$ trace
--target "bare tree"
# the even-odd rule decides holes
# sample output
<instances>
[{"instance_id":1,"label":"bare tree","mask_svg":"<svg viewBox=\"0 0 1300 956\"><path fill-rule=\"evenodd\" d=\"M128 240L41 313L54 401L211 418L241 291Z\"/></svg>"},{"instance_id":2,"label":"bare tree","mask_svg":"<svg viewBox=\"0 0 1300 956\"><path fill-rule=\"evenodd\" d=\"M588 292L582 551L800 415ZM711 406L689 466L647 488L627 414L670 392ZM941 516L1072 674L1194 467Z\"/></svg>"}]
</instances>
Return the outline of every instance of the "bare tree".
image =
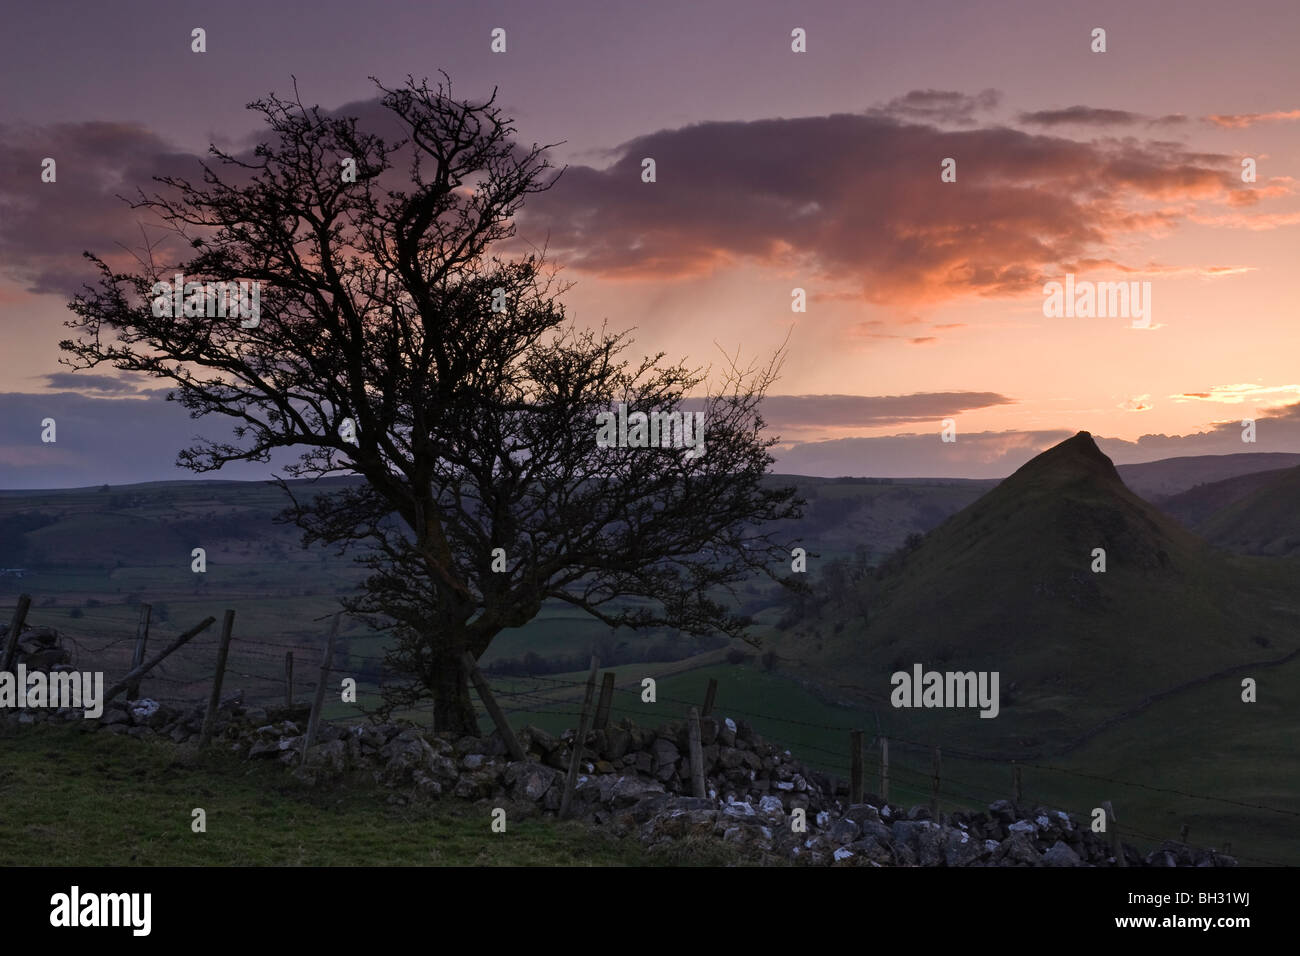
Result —
<instances>
[{"instance_id":1,"label":"bare tree","mask_svg":"<svg viewBox=\"0 0 1300 956\"><path fill-rule=\"evenodd\" d=\"M300 449L289 478L353 474L365 479L330 492L294 497L285 517L304 529L304 544L356 545L371 572L362 595L343 604L392 626L396 638L386 661L402 678L384 687L386 711L433 697L437 729L477 729L460 658L466 650L477 659L503 629L525 625L549 599L570 603L612 626L663 626L748 637L748 619L727 609L729 586L759 571L788 585L789 546L775 543L763 524L799 515L801 500L764 479L772 460L757 405L777 372L777 362L741 369L732 361L717 378L653 357L629 361L627 336L575 329L558 299L565 290L539 254L502 257L524 199L553 185L545 147L521 148L492 98L478 105L452 99L450 84L408 81L398 90L377 85L404 135L394 143L358 129L358 121L272 97L252 103L275 135L243 159L214 148L200 183L159 176L165 194L141 195L134 206L156 212L195 252L170 269L143 257L137 273L118 273L92 254L100 279L70 303L78 338L61 344L73 369L105 363L169 380L191 416L227 415L235 426L233 442L202 441L180 453L179 463L199 473L236 461L266 462L278 448ZM691 413L697 402L706 426L703 454L688 447L612 447L597 440L596 416L620 402L630 410ZM257 282L260 316L214 316L201 294L168 312L165 283L177 271L193 282Z\"/></svg>"}]
</instances>

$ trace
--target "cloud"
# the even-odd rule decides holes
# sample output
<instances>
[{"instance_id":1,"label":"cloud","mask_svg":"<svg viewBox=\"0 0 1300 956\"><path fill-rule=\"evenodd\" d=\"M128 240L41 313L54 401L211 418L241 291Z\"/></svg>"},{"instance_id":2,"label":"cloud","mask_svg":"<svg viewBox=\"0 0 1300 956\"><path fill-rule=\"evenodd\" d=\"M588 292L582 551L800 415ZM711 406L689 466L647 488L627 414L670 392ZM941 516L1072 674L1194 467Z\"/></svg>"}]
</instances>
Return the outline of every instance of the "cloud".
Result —
<instances>
[{"instance_id":1,"label":"cloud","mask_svg":"<svg viewBox=\"0 0 1300 956\"><path fill-rule=\"evenodd\" d=\"M118 376L89 374L82 372L60 372L43 375L47 385L52 389L114 393L135 394L138 390L137 386Z\"/></svg>"},{"instance_id":2,"label":"cloud","mask_svg":"<svg viewBox=\"0 0 1300 956\"><path fill-rule=\"evenodd\" d=\"M814 395L784 395L768 396L763 400L761 412L769 426L779 433L782 429L816 427L829 428L852 427L871 427L928 421L937 421L964 411L1015 404L1014 399L992 392L934 392L894 396Z\"/></svg>"},{"instance_id":3,"label":"cloud","mask_svg":"<svg viewBox=\"0 0 1300 956\"><path fill-rule=\"evenodd\" d=\"M1206 391L1180 393L1169 397L1177 402L1200 401L1224 404L1251 404L1275 407L1289 405L1300 398L1300 385L1294 384L1267 386L1251 383L1217 385Z\"/></svg>"},{"instance_id":4,"label":"cloud","mask_svg":"<svg viewBox=\"0 0 1300 956\"><path fill-rule=\"evenodd\" d=\"M868 331L872 327L884 324L878 321L856 323L848 330L848 334L851 338L868 339L902 339L913 345L930 344L939 341L938 336L912 336L881 332Z\"/></svg>"},{"instance_id":5,"label":"cloud","mask_svg":"<svg viewBox=\"0 0 1300 956\"><path fill-rule=\"evenodd\" d=\"M32 293L70 296L99 279L82 252L93 252L115 269L136 271L149 243L156 261L170 265L193 254L193 249L170 230L152 209L132 209L128 201L139 201L140 194L176 196L153 178L169 176L201 184L203 162L213 167L227 184L237 185L249 179L249 171L221 163L205 151L202 155L179 149L145 126L128 122L82 122L34 126L0 126L0 251L0 272ZM359 129L382 136L391 143L402 139L402 124L378 97L349 103L334 111L322 109L322 115L357 116ZM248 132L226 138L235 146L225 148L239 160L252 161L256 144L275 138L260 113L250 113ZM409 188L408 154L399 152L392 167L379 181L383 188ZM54 183L41 182L42 159L55 158L57 177Z\"/></svg>"},{"instance_id":6,"label":"cloud","mask_svg":"<svg viewBox=\"0 0 1300 956\"><path fill-rule=\"evenodd\" d=\"M215 416L193 420L178 402L165 402L166 388L141 391L145 398L90 397L70 392L43 393L0 393L0 488L78 487L200 477L209 478L267 479L275 469L295 459L293 452L278 452L271 466L235 462L214 473L199 475L175 466L177 451L195 444L196 435L219 440L231 440L230 422ZM998 393L954 391L885 396L825 395L775 395L764 398L761 411L772 433L825 434L836 429L878 427L940 420L967 410L1014 404L1014 400ZM42 419L55 418L58 440L50 445L41 441ZM72 377L79 382L86 377L80 373Z\"/></svg>"},{"instance_id":7,"label":"cloud","mask_svg":"<svg viewBox=\"0 0 1300 956\"><path fill-rule=\"evenodd\" d=\"M1265 231L1300 224L1300 212L1287 213L1255 214L1232 213L1216 216L1194 216L1191 221L1217 228L1239 228L1254 231Z\"/></svg>"},{"instance_id":8,"label":"cloud","mask_svg":"<svg viewBox=\"0 0 1300 956\"><path fill-rule=\"evenodd\" d=\"M168 242L151 213L131 210L125 199L137 199L137 189L151 190L153 176L169 175L194 176L199 172L197 156L176 150L155 133L138 124L121 122L80 122L44 126L0 126L0 207L6 211L0 219L0 262L4 263L3 271L34 293L72 294L94 277L81 252L94 251L115 267L135 264L121 246L140 251L145 243L140 223L150 227L146 234L151 242ZM55 159L55 182L41 181L42 160Z\"/></svg>"},{"instance_id":9,"label":"cloud","mask_svg":"<svg viewBox=\"0 0 1300 956\"><path fill-rule=\"evenodd\" d=\"M959 430L956 442L942 443L938 427L929 433L871 437L853 437L797 443L784 450L774 450L775 472L812 476L1004 478L1039 453L1087 427L1083 422L1077 429L964 433ZM1300 402L1256 417L1256 443L1243 443L1240 418L1211 424L1202 431L1184 435L1147 434L1134 441L1095 436L1098 446L1118 465L1185 456L1241 454L1247 452L1295 452L1300 446Z\"/></svg>"},{"instance_id":10,"label":"cloud","mask_svg":"<svg viewBox=\"0 0 1300 956\"><path fill-rule=\"evenodd\" d=\"M155 391L150 399L88 397L71 392L49 393L0 393L0 488L86 487L106 483L113 484L201 477L216 479L265 479L271 477L271 465L234 463L217 472L200 475L175 466L177 451L195 444L195 435L221 440L232 440L231 423L216 416L195 421L179 403L165 401ZM56 442L42 443L42 419L55 419ZM293 454L282 453L272 458L275 468L293 460Z\"/></svg>"},{"instance_id":11,"label":"cloud","mask_svg":"<svg viewBox=\"0 0 1300 956\"><path fill-rule=\"evenodd\" d=\"M291 452L279 452L270 464L234 463L217 472L200 476L175 466L176 452L194 444L197 435L226 441L231 437L227 421L210 419L191 420L179 403L163 401L160 390L152 390L149 398L94 398L71 393L0 393L0 488L80 487L200 477L223 479L264 480L294 458ZM1003 478L1040 452L1074 434L1081 427L1036 431L960 432L953 444L940 441L938 420L966 409L1009 404L1014 401L996 393L955 392L889 396L810 395L768 397L762 411L774 433L934 421L935 427L925 433L796 442L785 449L773 449L778 473L826 476ZM1135 441L1097 437L1098 444L1118 465L1178 456L1272 451L1293 452L1300 447L1300 402L1256 416L1258 442L1242 444L1240 418L1233 418L1189 435L1146 435ZM57 443L41 442L42 420L48 416L57 422Z\"/></svg>"},{"instance_id":12,"label":"cloud","mask_svg":"<svg viewBox=\"0 0 1300 956\"><path fill-rule=\"evenodd\" d=\"M1117 406L1124 410L1134 412L1143 412L1151 410L1155 406L1149 401L1151 397L1149 394L1142 394L1126 400Z\"/></svg>"},{"instance_id":13,"label":"cloud","mask_svg":"<svg viewBox=\"0 0 1300 956\"><path fill-rule=\"evenodd\" d=\"M878 114L703 123L648 134L624 144L609 167L570 166L555 188L533 200L520 216L521 236L548 247L566 265L607 278L672 279L704 276L742 261L812 272L839 294L848 286L867 302L915 305L964 296L1008 296L1039 292L1045 278L1062 273L1064 262L1105 258L1132 237L1171 232L1199 201L1226 203L1243 188L1232 156L1189 152L1176 144L1128 139L1084 142L1001 127L951 131ZM958 184L940 183L938 162L946 156L958 159ZM641 182L642 159L655 158L657 182Z\"/></svg>"},{"instance_id":14,"label":"cloud","mask_svg":"<svg viewBox=\"0 0 1300 956\"><path fill-rule=\"evenodd\" d=\"M1204 117L1206 121L1222 128L1231 129L1240 129L1263 123L1284 121L1300 119L1300 109L1293 110L1238 114L1214 114Z\"/></svg>"},{"instance_id":15,"label":"cloud","mask_svg":"<svg viewBox=\"0 0 1300 956\"><path fill-rule=\"evenodd\" d=\"M1118 464L1142 462L1172 457L1204 455L1223 455L1260 452L1280 452L1295 453L1300 447L1300 402L1274 409L1269 414L1236 417L1209 425L1204 431L1183 435L1147 434L1134 441L1097 438L1098 446ZM1243 443L1241 419L1252 416L1256 422L1256 443Z\"/></svg>"},{"instance_id":16,"label":"cloud","mask_svg":"<svg viewBox=\"0 0 1300 956\"><path fill-rule=\"evenodd\" d=\"M775 454L774 472L827 477L938 477L1003 478L1040 452L1075 434L1068 430L959 433L956 442L942 442L937 424L932 433L873 437L853 437L797 444L788 450Z\"/></svg>"},{"instance_id":17,"label":"cloud","mask_svg":"<svg viewBox=\"0 0 1300 956\"><path fill-rule=\"evenodd\" d=\"M1067 125L1092 126L1130 126L1142 124L1149 126L1171 126L1187 122L1187 117L1182 114L1170 114L1159 117L1123 110L1088 107L1082 104L1060 109L1044 110L1018 113L1017 120L1023 125L1034 125L1048 127Z\"/></svg>"},{"instance_id":18,"label":"cloud","mask_svg":"<svg viewBox=\"0 0 1300 956\"><path fill-rule=\"evenodd\" d=\"M1119 125L1134 125L1147 119L1144 115L1122 110L1096 108L1079 105L1062 109L1027 112L1020 113L1017 118L1021 124L1029 125L1054 126L1071 124L1104 126Z\"/></svg>"},{"instance_id":19,"label":"cloud","mask_svg":"<svg viewBox=\"0 0 1300 956\"><path fill-rule=\"evenodd\" d=\"M996 89L986 89L973 96L955 91L944 91L927 89L911 91L890 101L884 106L868 111L873 114L920 122L970 125L975 122L975 114L996 108L1002 96Z\"/></svg>"},{"instance_id":20,"label":"cloud","mask_svg":"<svg viewBox=\"0 0 1300 956\"><path fill-rule=\"evenodd\" d=\"M1195 215L1208 224L1268 228L1288 223L1288 213L1213 218L1191 206L1197 200L1240 208L1291 190L1284 182L1250 190L1240 182L1232 156L1193 152L1176 143L1127 139L1087 142L996 126L952 130L942 124L969 125L1001 99L997 91L914 90L863 113L740 122L707 122L649 133L614 149L609 167L570 166L553 190L532 198L519 217L522 239L549 247L557 261L608 278L666 279L703 276L742 261L810 271L823 281L810 298L921 305L963 296L1009 296L1030 293L1070 260L1107 258L1134 236L1166 234ZM89 122L0 128L0 261L29 291L69 295L94 277L79 253L88 249L127 269L131 250L153 240L166 239L150 211L133 211L120 198L151 187L156 174L195 178L200 157L176 148L148 128L134 123ZM1023 114L1048 127L1061 122L1135 122L1139 114L1075 106ZM374 98L347 104L331 113L360 116L363 127L387 135L398 129L393 116ZM958 185L939 182L937 163L947 156L958 160ZM60 163L57 183L40 182L40 161L50 155ZM264 126L251 122L239 155L268 134ZM641 160L656 159L658 182L641 183ZM912 344L929 344L934 336L915 336Z\"/></svg>"}]
</instances>

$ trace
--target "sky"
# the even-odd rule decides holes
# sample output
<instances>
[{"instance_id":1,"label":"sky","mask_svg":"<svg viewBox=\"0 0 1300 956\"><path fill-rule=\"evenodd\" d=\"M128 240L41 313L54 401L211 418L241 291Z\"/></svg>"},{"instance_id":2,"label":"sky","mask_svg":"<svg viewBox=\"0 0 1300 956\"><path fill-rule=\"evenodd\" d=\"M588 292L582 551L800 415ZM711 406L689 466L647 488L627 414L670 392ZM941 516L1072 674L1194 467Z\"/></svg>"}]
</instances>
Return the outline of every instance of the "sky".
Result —
<instances>
[{"instance_id":1,"label":"sky","mask_svg":"<svg viewBox=\"0 0 1300 956\"><path fill-rule=\"evenodd\" d=\"M73 373L59 363L68 298L93 277L81 254L138 251L150 222L120 200L163 172L192 175L208 144L247 150L263 133L245 104L272 91L378 122L374 76L388 86L446 71L459 98L496 94L524 144L548 143L563 176L519 215L519 236L545 245L573 285L564 302L578 324L633 330L638 349L703 366L785 352L782 375L765 407L780 472L825 475L1000 477L1075 431L1089 430L1118 464L1191 454L1300 450L1296 264L1300 241L1300 5L1292 2L1066 3L872 2L343 3L151 3L32 5L7 19L0 46L0 488L71 486L191 477L173 463L192 436L227 437L223 423L190 420L155 381L122 378L108 368ZM1070 274L1077 283L1138 282L1146 316L1045 315L1046 288ZM244 465L208 477L265 478L268 467ZM41 442L43 419L57 421L57 442ZM191 51L193 28L206 30L206 53ZM45 157L57 160L56 182L40 180ZM491 52L493 29L505 29L506 52ZM1255 420L1254 444L1242 442L1242 420ZM643 159L655 159L655 182L642 182ZM1106 52L1093 52L1095 28L1105 29ZM806 51L792 50L794 29L804 30ZM955 181L943 181L943 160L955 160ZM805 293L806 311L792 311L795 288ZM1254 182L1242 181L1244 159L1254 160ZM958 440L940 440L947 419Z\"/></svg>"}]
</instances>

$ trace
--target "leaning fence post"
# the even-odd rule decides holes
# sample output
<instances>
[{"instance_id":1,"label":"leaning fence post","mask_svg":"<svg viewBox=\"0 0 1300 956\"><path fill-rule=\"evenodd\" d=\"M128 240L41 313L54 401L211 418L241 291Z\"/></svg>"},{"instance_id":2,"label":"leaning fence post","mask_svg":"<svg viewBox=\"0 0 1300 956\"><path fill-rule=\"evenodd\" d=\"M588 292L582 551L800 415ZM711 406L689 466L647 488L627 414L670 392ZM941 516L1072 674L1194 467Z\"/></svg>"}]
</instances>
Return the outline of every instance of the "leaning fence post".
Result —
<instances>
[{"instance_id":1,"label":"leaning fence post","mask_svg":"<svg viewBox=\"0 0 1300 956\"><path fill-rule=\"evenodd\" d=\"M708 717L712 712L716 699L716 695L718 682L716 678L710 678L708 681L703 707L700 713L701 717Z\"/></svg>"},{"instance_id":2,"label":"leaning fence post","mask_svg":"<svg viewBox=\"0 0 1300 956\"><path fill-rule=\"evenodd\" d=\"M607 671L602 678L602 683L593 726L595 730L603 730L608 726L614 690L615 678L615 672Z\"/></svg>"},{"instance_id":3,"label":"leaning fence post","mask_svg":"<svg viewBox=\"0 0 1300 956\"><path fill-rule=\"evenodd\" d=\"M148 603L142 603L137 628L136 640L133 652L131 669L133 670L143 663L150 626L152 605ZM127 687L126 695L127 701L136 700L139 696L139 681L137 680Z\"/></svg>"},{"instance_id":4,"label":"leaning fence post","mask_svg":"<svg viewBox=\"0 0 1300 956\"><path fill-rule=\"evenodd\" d=\"M936 746L934 750L931 802L930 806L932 818L939 823L939 795L941 779L941 754L940 747Z\"/></svg>"},{"instance_id":5,"label":"leaning fence post","mask_svg":"<svg viewBox=\"0 0 1300 956\"><path fill-rule=\"evenodd\" d=\"M330 628L325 652L322 658L319 676L302 750L302 765L306 763L308 751L314 739L318 726L323 706L326 683L329 677L333 660L335 642L342 612L336 612Z\"/></svg>"},{"instance_id":6,"label":"leaning fence post","mask_svg":"<svg viewBox=\"0 0 1300 956\"><path fill-rule=\"evenodd\" d=\"M1122 867L1128 866L1118 831L1117 822L1111 801L1103 801L1102 806L1105 810L1111 837L1111 843L1112 851L1116 861L1116 865Z\"/></svg>"},{"instance_id":7,"label":"leaning fence post","mask_svg":"<svg viewBox=\"0 0 1300 956\"><path fill-rule=\"evenodd\" d=\"M292 708L293 704L293 669L294 659L292 651L286 651L284 664L285 668L285 700L286 708Z\"/></svg>"},{"instance_id":8,"label":"leaning fence post","mask_svg":"<svg viewBox=\"0 0 1300 956\"><path fill-rule=\"evenodd\" d=\"M505 715L498 705L487 681L479 670L471 654L467 650L462 657L462 664L502 738L512 759L516 761L526 760L526 755L514 734Z\"/></svg>"},{"instance_id":9,"label":"leaning fence post","mask_svg":"<svg viewBox=\"0 0 1300 956\"><path fill-rule=\"evenodd\" d=\"M862 803L864 798L863 771L863 752L862 745L863 731L853 729L850 733L850 803L854 805Z\"/></svg>"},{"instance_id":10,"label":"leaning fence post","mask_svg":"<svg viewBox=\"0 0 1300 956\"><path fill-rule=\"evenodd\" d=\"M13 615L4 650L2 666L0 664L0 671L13 672L13 660L16 655L18 638L25 621L31 602L31 595L21 594Z\"/></svg>"},{"instance_id":11,"label":"leaning fence post","mask_svg":"<svg viewBox=\"0 0 1300 956\"><path fill-rule=\"evenodd\" d=\"M693 796L700 798L707 796L705 781L701 737L700 716L697 708L691 706L688 717L689 727L688 735L690 764Z\"/></svg>"},{"instance_id":12,"label":"leaning fence post","mask_svg":"<svg viewBox=\"0 0 1300 956\"><path fill-rule=\"evenodd\" d=\"M200 735L199 750L205 749L210 742L214 729L220 698L220 693L233 629L234 611L229 609L225 611L218 650L217 662L210 696Z\"/></svg>"},{"instance_id":13,"label":"leaning fence post","mask_svg":"<svg viewBox=\"0 0 1300 956\"><path fill-rule=\"evenodd\" d=\"M215 618L209 616L192 628L182 633L163 651L148 662L132 669L124 678L103 694L103 702L107 703L123 691L133 682L137 682L146 674L167 657L215 622Z\"/></svg>"},{"instance_id":14,"label":"leaning fence post","mask_svg":"<svg viewBox=\"0 0 1300 956\"><path fill-rule=\"evenodd\" d=\"M881 769L880 767L881 790L880 795L883 803L888 804L889 798L889 746L887 737L880 737L881 749Z\"/></svg>"},{"instance_id":15,"label":"leaning fence post","mask_svg":"<svg viewBox=\"0 0 1300 956\"><path fill-rule=\"evenodd\" d=\"M568 815L576 783L586 736L590 726L591 711L595 690L595 681L599 662L597 656L592 656L589 676L587 680L577 736L575 738L561 803L559 814L561 820Z\"/></svg>"},{"instance_id":16,"label":"leaning fence post","mask_svg":"<svg viewBox=\"0 0 1300 956\"><path fill-rule=\"evenodd\" d=\"M1013 773L1013 803L1018 808L1022 802L1022 768L1014 761L1012 761Z\"/></svg>"}]
</instances>

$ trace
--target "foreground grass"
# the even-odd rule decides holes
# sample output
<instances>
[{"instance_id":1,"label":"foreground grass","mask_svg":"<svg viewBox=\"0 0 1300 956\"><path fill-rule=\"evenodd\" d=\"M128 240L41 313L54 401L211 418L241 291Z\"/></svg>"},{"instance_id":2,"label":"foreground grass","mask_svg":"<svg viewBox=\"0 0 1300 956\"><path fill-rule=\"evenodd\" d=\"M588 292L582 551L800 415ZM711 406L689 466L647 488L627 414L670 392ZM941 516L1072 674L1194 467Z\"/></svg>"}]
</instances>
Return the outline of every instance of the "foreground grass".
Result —
<instances>
[{"instance_id":1,"label":"foreground grass","mask_svg":"<svg viewBox=\"0 0 1300 956\"><path fill-rule=\"evenodd\" d=\"M552 819L507 817L507 833L494 835L490 828L490 807L450 799L410 806L388 805L389 792L361 778L319 791L302 786L277 764L249 763L216 751L199 758L168 743L83 731L77 726L35 725L0 739L0 865L198 865L315 866L426 865L533 866L719 865L741 861L711 841L676 846L668 854L647 852L635 839L619 839L575 822L558 823ZM192 810L198 806L207 812L207 833L191 831Z\"/></svg>"}]
</instances>

